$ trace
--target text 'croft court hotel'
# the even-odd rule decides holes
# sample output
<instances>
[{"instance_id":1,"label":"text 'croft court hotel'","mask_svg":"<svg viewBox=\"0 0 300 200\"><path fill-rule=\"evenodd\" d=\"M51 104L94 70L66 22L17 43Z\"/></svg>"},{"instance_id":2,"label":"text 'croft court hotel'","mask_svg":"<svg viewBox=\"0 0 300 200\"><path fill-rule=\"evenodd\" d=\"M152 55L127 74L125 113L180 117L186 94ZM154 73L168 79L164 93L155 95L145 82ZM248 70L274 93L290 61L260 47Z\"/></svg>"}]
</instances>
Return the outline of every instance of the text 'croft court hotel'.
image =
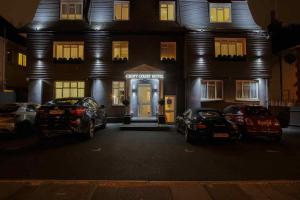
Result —
<instances>
[{"instance_id":1,"label":"text 'croft court hotel'","mask_svg":"<svg viewBox=\"0 0 300 200\"><path fill-rule=\"evenodd\" d=\"M176 113L181 112L187 107L199 107L205 105L224 104L228 102L245 102L256 104L266 105L268 101L268 84L271 72L270 55L271 51L267 34L255 23L246 0L171 0L167 1L151 0L136 0L124 1L102 0L40 0L33 21L22 30L27 33L28 43L29 90L29 102L43 103L54 98L92 96L101 104L106 106L110 117L119 118L125 110L121 102L125 99L130 100L130 111L134 117L145 118L155 116L158 111L158 101L163 98L167 101L166 112L168 121L172 122Z\"/></svg>"}]
</instances>

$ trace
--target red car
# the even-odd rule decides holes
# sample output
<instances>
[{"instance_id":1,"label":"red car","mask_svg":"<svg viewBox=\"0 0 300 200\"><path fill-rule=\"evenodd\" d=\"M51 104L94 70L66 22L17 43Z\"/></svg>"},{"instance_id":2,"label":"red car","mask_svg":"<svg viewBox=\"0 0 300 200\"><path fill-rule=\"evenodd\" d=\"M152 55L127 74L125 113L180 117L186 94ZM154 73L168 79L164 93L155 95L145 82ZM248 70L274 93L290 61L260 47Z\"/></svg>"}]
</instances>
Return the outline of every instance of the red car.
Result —
<instances>
[{"instance_id":1,"label":"red car","mask_svg":"<svg viewBox=\"0 0 300 200\"><path fill-rule=\"evenodd\" d=\"M241 133L244 138L259 136L264 136L275 140L280 141L282 137L282 129L280 124L277 118L271 114L267 108L260 106L238 105L232 105L225 108L224 112L226 119L236 123L240 129Z\"/></svg>"}]
</instances>

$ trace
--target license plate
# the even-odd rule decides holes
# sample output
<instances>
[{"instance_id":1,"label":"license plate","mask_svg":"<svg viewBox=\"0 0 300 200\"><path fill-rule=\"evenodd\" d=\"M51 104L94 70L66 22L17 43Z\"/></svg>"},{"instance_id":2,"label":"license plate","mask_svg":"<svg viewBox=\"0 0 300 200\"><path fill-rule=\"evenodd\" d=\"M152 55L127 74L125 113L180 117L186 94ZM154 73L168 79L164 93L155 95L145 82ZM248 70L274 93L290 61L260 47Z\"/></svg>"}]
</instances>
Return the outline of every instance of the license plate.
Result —
<instances>
[{"instance_id":1,"label":"license plate","mask_svg":"<svg viewBox=\"0 0 300 200\"><path fill-rule=\"evenodd\" d=\"M60 115L64 114L64 110L51 110L50 109L49 114L54 115Z\"/></svg>"},{"instance_id":2,"label":"license plate","mask_svg":"<svg viewBox=\"0 0 300 200\"><path fill-rule=\"evenodd\" d=\"M229 136L229 134L227 133L214 133L214 138L228 138Z\"/></svg>"}]
</instances>

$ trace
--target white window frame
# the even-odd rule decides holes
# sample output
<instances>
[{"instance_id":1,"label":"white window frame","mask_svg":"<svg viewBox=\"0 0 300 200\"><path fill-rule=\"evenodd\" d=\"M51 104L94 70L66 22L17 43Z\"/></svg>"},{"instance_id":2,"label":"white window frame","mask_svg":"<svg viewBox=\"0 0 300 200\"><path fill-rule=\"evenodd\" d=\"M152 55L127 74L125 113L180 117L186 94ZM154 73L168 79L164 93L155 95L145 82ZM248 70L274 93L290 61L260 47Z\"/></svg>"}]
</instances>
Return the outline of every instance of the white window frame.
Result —
<instances>
[{"instance_id":1,"label":"white window frame","mask_svg":"<svg viewBox=\"0 0 300 200\"><path fill-rule=\"evenodd\" d=\"M231 3L209 3L209 17L210 23L232 23L232 7ZM229 8L230 13L230 17L229 21L225 21L225 18L223 22L216 20L217 21L212 21L212 17L211 10L212 8L216 8L216 9L218 12L218 9L223 9L223 14L225 8ZM218 18L218 13L217 11L216 13L216 17Z\"/></svg>"},{"instance_id":2,"label":"white window frame","mask_svg":"<svg viewBox=\"0 0 300 200\"><path fill-rule=\"evenodd\" d=\"M259 101L259 81L257 80L236 80L236 100L241 101ZM256 85L256 98L246 98L244 92L244 84L249 84L251 83L255 83ZM242 87L241 91L242 93L242 98L238 98L238 84L242 84L241 89ZM251 88L250 90L250 95L251 93Z\"/></svg>"},{"instance_id":3,"label":"white window frame","mask_svg":"<svg viewBox=\"0 0 300 200\"><path fill-rule=\"evenodd\" d=\"M163 59L164 58L171 59L175 59L176 61L177 57L177 44L176 42L168 41L164 41L160 43L160 56L162 61ZM167 47L168 49L170 44L174 45L175 43L175 53L174 57L166 57L165 58L162 54L163 45L167 45Z\"/></svg>"},{"instance_id":4,"label":"white window frame","mask_svg":"<svg viewBox=\"0 0 300 200\"><path fill-rule=\"evenodd\" d=\"M247 39L245 38L222 38L218 37L214 39L214 45L215 53L215 57L218 57L219 55L223 56L227 56L230 55L229 50L230 43L235 45L235 54L230 56L246 56L247 54ZM227 48L228 54L222 54L222 44L228 45L227 46ZM237 50L238 48L238 44L242 44L242 48L243 50L242 55L239 55ZM218 56L217 52L217 48L216 43L219 42L220 44L220 50L219 48L220 53Z\"/></svg>"},{"instance_id":5,"label":"white window frame","mask_svg":"<svg viewBox=\"0 0 300 200\"><path fill-rule=\"evenodd\" d=\"M83 0L61 0L60 7L60 20L83 20ZM75 5L75 18L73 19L68 16L72 14L69 13L70 5L73 4ZM79 5L80 3L81 7L80 13L76 13L76 5ZM66 14L63 13L63 5L66 5L67 7L68 13ZM78 14L81 17L77 18ZM65 14L68 17L64 17Z\"/></svg>"},{"instance_id":6,"label":"white window frame","mask_svg":"<svg viewBox=\"0 0 300 200\"><path fill-rule=\"evenodd\" d=\"M77 81L56 81L54 82L55 98L69 98L73 96L71 94L72 89L76 89L77 91L77 95L72 97L84 97L85 96L85 92L86 84L84 81L79 81L75 80ZM68 90L67 89L69 90L69 95L64 97L63 94L64 94L64 90ZM69 83L69 87L64 87L64 83ZM83 95L79 95L79 90L83 90ZM62 87L57 87L58 83L62 83ZM72 87L72 83L76 83L77 86L76 87ZM59 89L60 90L61 94L59 97L57 93ZM79 83L83 84L83 87L79 87Z\"/></svg>"},{"instance_id":7,"label":"white window frame","mask_svg":"<svg viewBox=\"0 0 300 200\"><path fill-rule=\"evenodd\" d=\"M114 1L114 14L113 18L115 18L112 20L117 21L129 21L130 19L130 1ZM117 4L121 4L121 19L116 19L116 6ZM122 16L123 11L123 7L126 3L128 7L128 19L124 19L122 18L123 14Z\"/></svg>"},{"instance_id":8,"label":"white window frame","mask_svg":"<svg viewBox=\"0 0 300 200\"><path fill-rule=\"evenodd\" d=\"M214 84L215 94L214 93L215 98L204 98L202 95L202 90L201 93L201 101L220 101L224 99L224 89L223 80L201 80L201 91L202 89L202 85L205 81L206 86L206 90L207 92L206 96L209 97L208 83L209 84ZM221 98L217 98L218 96L218 92L217 83L221 83L222 91Z\"/></svg>"},{"instance_id":9,"label":"white window frame","mask_svg":"<svg viewBox=\"0 0 300 200\"><path fill-rule=\"evenodd\" d=\"M124 93L123 99L125 99L125 81L112 81L112 106L123 106L122 98L120 94L120 91L123 91ZM118 96L115 96L114 94L114 90L117 90L118 92ZM114 87L115 83L119 84L118 85L118 87ZM124 87L122 87L124 88L120 87L120 83L122 83ZM115 103L115 102L119 102L120 103Z\"/></svg>"},{"instance_id":10,"label":"white window frame","mask_svg":"<svg viewBox=\"0 0 300 200\"><path fill-rule=\"evenodd\" d=\"M160 1L159 6L159 15L160 21L166 21L164 22L171 21L176 21L176 16L177 14L176 9L177 11L176 6L176 2L174 1ZM174 12L173 10L174 14L174 19L168 19L170 18L164 19L162 19L161 10L162 9L161 4L168 4L166 5L173 4L174 6ZM168 7L167 5L167 9L168 11ZM168 17L168 14L167 15Z\"/></svg>"},{"instance_id":11,"label":"white window frame","mask_svg":"<svg viewBox=\"0 0 300 200\"><path fill-rule=\"evenodd\" d=\"M53 58L66 58L68 57L64 56L64 46L73 46L71 45L76 46L77 46L77 57L71 57L71 47L70 48L70 58L75 59L73 58L77 59L75 58L82 58L80 59L84 60L85 49L84 45L85 46L83 41L54 41L53 44ZM61 45L63 46L62 48L62 52L63 56L62 57L58 57L58 53L57 50L58 52L57 46L58 46ZM79 56L80 52L79 51L80 47L82 47L83 51L82 57Z\"/></svg>"},{"instance_id":12,"label":"white window frame","mask_svg":"<svg viewBox=\"0 0 300 200\"><path fill-rule=\"evenodd\" d=\"M122 59L127 58L125 59L129 60L129 41L113 41L112 44L112 58L114 61L114 59L119 57L115 57L114 53L115 51L115 47L116 49L115 45L118 43L125 43L123 44L127 43L127 53L128 51L127 55L128 53L127 57L123 57L121 54L122 53L121 51L122 47L120 47L120 56L119 59L121 58Z\"/></svg>"}]
</instances>

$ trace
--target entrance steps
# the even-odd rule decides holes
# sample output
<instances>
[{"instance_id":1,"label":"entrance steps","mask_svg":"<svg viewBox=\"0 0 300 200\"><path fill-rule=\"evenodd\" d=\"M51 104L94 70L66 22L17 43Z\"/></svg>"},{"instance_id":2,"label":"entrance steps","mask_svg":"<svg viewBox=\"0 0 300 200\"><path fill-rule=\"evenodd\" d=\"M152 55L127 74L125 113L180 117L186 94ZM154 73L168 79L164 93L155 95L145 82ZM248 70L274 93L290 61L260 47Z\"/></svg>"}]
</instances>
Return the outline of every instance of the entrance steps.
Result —
<instances>
[{"instance_id":1,"label":"entrance steps","mask_svg":"<svg viewBox=\"0 0 300 200\"><path fill-rule=\"evenodd\" d=\"M157 123L157 117L143 117L145 118L137 117L133 117L131 120L132 123Z\"/></svg>"},{"instance_id":2,"label":"entrance steps","mask_svg":"<svg viewBox=\"0 0 300 200\"><path fill-rule=\"evenodd\" d=\"M148 123L139 122L139 123L124 124L120 126L120 130L124 130L139 131L165 131L170 130L172 126L170 125L165 124L151 123L148 122Z\"/></svg>"}]
</instances>

